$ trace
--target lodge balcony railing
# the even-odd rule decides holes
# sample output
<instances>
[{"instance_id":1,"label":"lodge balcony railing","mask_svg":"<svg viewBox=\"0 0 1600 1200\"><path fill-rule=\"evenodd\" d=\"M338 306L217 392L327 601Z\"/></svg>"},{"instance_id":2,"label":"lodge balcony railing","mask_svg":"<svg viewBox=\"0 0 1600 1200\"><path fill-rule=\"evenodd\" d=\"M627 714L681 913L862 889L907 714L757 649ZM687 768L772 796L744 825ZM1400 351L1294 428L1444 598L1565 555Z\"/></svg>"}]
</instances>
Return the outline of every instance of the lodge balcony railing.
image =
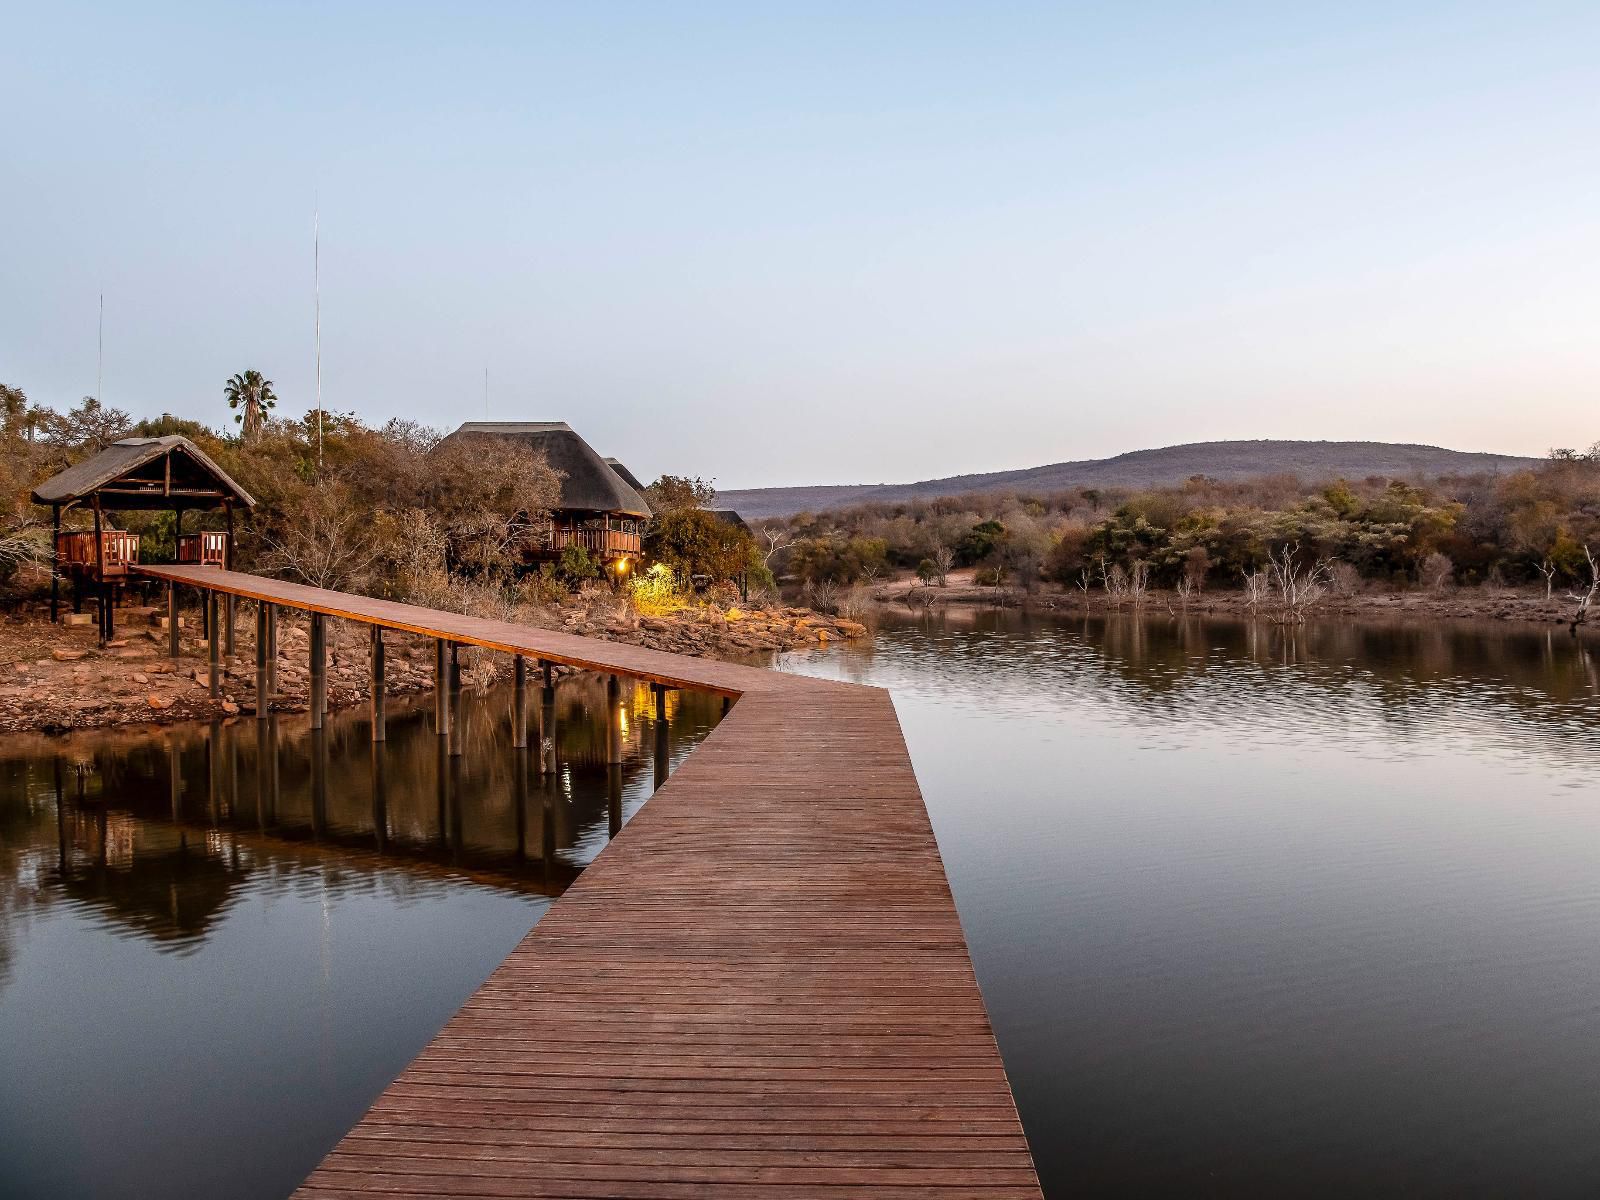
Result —
<instances>
[{"instance_id":1,"label":"lodge balcony railing","mask_svg":"<svg viewBox=\"0 0 1600 1200\"><path fill-rule=\"evenodd\" d=\"M550 545L553 551L559 553L570 545L577 545L589 551L605 554L637 554L641 552L641 539L638 533L611 529L557 528L552 529Z\"/></svg>"}]
</instances>

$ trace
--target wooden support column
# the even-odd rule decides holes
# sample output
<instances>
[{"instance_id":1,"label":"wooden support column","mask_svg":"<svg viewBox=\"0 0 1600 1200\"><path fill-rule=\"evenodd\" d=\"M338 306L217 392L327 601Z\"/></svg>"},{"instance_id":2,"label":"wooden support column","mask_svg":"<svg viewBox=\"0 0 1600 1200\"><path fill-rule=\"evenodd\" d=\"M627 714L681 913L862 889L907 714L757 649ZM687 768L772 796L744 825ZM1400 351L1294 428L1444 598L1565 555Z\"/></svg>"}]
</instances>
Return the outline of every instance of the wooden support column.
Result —
<instances>
[{"instance_id":1,"label":"wooden support column","mask_svg":"<svg viewBox=\"0 0 1600 1200\"><path fill-rule=\"evenodd\" d=\"M310 619L310 704L311 729L323 728L326 712L327 679L326 674L326 620L323 613L313 612Z\"/></svg>"},{"instance_id":2,"label":"wooden support column","mask_svg":"<svg viewBox=\"0 0 1600 1200\"><path fill-rule=\"evenodd\" d=\"M659 684L652 684L655 701L655 718L657 722L664 723L667 718L667 688Z\"/></svg>"},{"instance_id":3,"label":"wooden support column","mask_svg":"<svg viewBox=\"0 0 1600 1200\"><path fill-rule=\"evenodd\" d=\"M220 658L221 644L218 634L218 595L216 591L208 589L205 594L206 598L207 619L210 627L210 635L208 641L208 677L209 695L214 699L220 697Z\"/></svg>"},{"instance_id":4,"label":"wooden support column","mask_svg":"<svg viewBox=\"0 0 1600 1200\"><path fill-rule=\"evenodd\" d=\"M278 635L279 619L279 610L276 604L267 604L268 620L268 695L275 695L277 690Z\"/></svg>"},{"instance_id":5,"label":"wooden support column","mask_svg":"<svg viewBox=\"0 0 1600 1200\"><path fill-rule=\"evenodd\" d=\"M225 637L224 652L231 659L236 651L236 600L234 594L230 593L225 596ZM223 566L225 570L233 570L234 515L231 500L224 500L227 530Z\"/></svg>"},{"instance_id":6,"label":"wooden support column","mask_svg":"<svg viewBox=\"0 0 1600 1200\"><path fill-rule=\"evenodd\" d=\"M268 790L268 757L271 752L269 739L271 732L269 722L263 719L256 725L256 747L255 778L256 812L258 828L262 830L266 829L266 813Z\"/></svg>"},{"instance_id":7,"label":"wooden support column","mask_svg":"<svg viewBox=\"0 0 1600 1200\"><path fill-rule=\"evenodd\" d=\"M448 655L446 643L443 639L435 639L435 731L437 736L448 737L450 733L450 708Z\"/></svg>"},{"instance_id":8,"label":"wooden support column","mask_svg":"<svg viewBox=\"0 0 1600 1200\"><path fill-rule=\"evenodd\" d=\"M722 700L721 712L724 716L728 714L732 706L732 700L730 697L724 696Z\"/></svg>"},{"instance_id":9,"label":"wooden support column","mask_svg":"<svg viewBox=\"0 0 1600 1200\"><path fill-rule=\"evenodd\" d=\"M52 539L51 574L50 617L53 624L59 621L59 570L60 560L59 543L61 531L61 505L52 505Z\"/></svg>"},{"instance_id":10,"label":"wooden support column","mask_svg":"<svg viewBox=\"0 0 1600 1200\"><path fill-rule=\"evenodd\" d=\"M553 687L553 678L552 663L546 660L541 660L541 664L543 681L543 686L547 691Z\"/></svg>"},{"instance_id":11,"label":"wooden support column","mask_svg":"<svg viewBox=\"0 0 1600 1200\"><path fill-rule=\"evenodd\" d=\"M377 850L381 853L387 849L387 796L386 773L386 749L380 740L374 740L370 752L372 803L372 817Z\"/></svg>"},{"instance_id":12,"label":"wooden support column","mask_svg":"<svg viewBox=\"0 0 1600 1200\"><path fill-rule=\"evenodd\" d=\"M167 589L168 643L168 655L176 660L180 655L178 597L176 584L168 583Z\"/></svg>"},{"instance_id":13,"label":"wooden support column","mask_svg":"<svg viewBox=\"0 0 1600 1200\"><path fill-rule=\"evenodd\" d=\"M540 775L553 774L556 769L556 741L557 737L555 701L554 689L547 687L542 690L538 732L539 762Z\"/></svg>"},{"instance_id":14,"label":"wooden support column","mask_svg":"<svg viewBox=\"0 0 1600 1200\"><path fill-rule=\"evenodd\" d=\"M526 860L528 785L528 754L525 739L523 744L514 749L512 765L513 773L513 798L515 810L516 856L519 861Z\"/></svg>"},{"instance_id":15,"label":"wooden support column","mask_svg":"<svg viewBox=\"0 0 1600 1200\"><path fill-rule=\"evenodd\" d=\"M382 626L374 625L370 627L371 633L371 704L372 738L374 742L386 741L386 653Z\"/></svg>"},{"instance_id":16,"label":"wooden support column","mask_svg":"<svg viewBox=\"0 0 1600 1200\"><path fill-rule=\"evenodd\" d=\"M654 724L654 788L659 789L667 781L670 765L670 751L669 726L665 716L664 705L660 702L665 695L663 691L658 693L657 719Z\"/></svg>"},{"instance_id":17,"label":"wooden support column","mask_svg":"<svg viewBox=\"0 0 1600 1200\"><path fill-rule=\"evenodd\" d=\"M608 715L607 726L607 764L621 764L623 757L622 744L620 690L620 682L618 676L612 674L608 679L606 690Z\"/></svg>"},{"instance_id":18,"label":"wooden support column","mask_svg":"<svg viewBox=\"0 0 1600 1200\"><path fill-rule=\"evenodd\" d=\"M327 804L327 786L329 762L327 730L317 723L311 729L311 817L313 838L320 838L325 831Z\"/></svg>"},{"instance_id":19,"label":"wooden support column","mask_svg":"<svg viewBox=\"0 0 1600 1200\"><path fill-rule=\"evenodd\" d=\"M459 659L459 644L452 642L449 647L449 685L452 691L459 692L461 685L461 671Z\"/></svg>"},{"instance_id":20,"label":"wooden support column","mask_svg":"<svg viewBox=\"0 0 1600 1200\"><path fill-rule=\"evenodd\" d=\"M256 607L256 716L258 720L266 720L270 704L268 653L269 643L269 611L271 606L259 600Z\"/></svg>"},{"instance_id":21,"label":"wooden support column","mask_svg":"<svg viewBox=\"0 0 1600 1200\"><path fill-rule=\"evenodd\" d=\"M92 497L94 549L94 571L98 627L98 644L103 648L107 639L107 624L108 620L103 559L102 512L98 495Z\"/></svg>"},{"instance_id":22,"label":"wooden support column","mask_svg":"<svg viewBox=\"0 0 1600 1200\"><path fill-rule=\"evenodd\" d=\"M514 677L512 719L512 743L514 748L523 749L528 745L527 726L527 666L525 657L519 654L514 656Z\"/></svg>"}]
</instances>

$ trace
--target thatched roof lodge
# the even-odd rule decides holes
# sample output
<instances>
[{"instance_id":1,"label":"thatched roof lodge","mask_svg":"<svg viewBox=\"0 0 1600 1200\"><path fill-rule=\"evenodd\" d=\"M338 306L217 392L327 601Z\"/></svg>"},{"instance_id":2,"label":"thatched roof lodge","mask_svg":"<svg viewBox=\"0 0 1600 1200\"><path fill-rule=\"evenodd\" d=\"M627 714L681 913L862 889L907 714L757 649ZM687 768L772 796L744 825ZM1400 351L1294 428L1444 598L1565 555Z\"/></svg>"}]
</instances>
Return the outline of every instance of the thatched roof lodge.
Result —
<instances>
[{"instance_id":1,"label":"thatched roof lodge","mask_svg":"<svg viewBox=\"0 0 1600 1200\"><path fill-rule=\"evenodd\" d=\"M643 527L651 515L651 508L638 491L565 422L499 422L477 421L463 424L445 440L489 438L509 439L542 453L548 464L561 475L561 495L554 509L548 538L530 548L530 557L557 557L570 545L578 545L611 564L620 564L623 570L640 555Z\"/></svg>"},{"instance_id":2,"label":"thatched roof lodge","mask_svg":"<svg viewBox=\"0 0 1600 1200\"><path fill-rule=\"evenodd\" d=\"M652 516L655 510L649 505L646 487L618 458L607 456L604 461L645 503Z\"/></svg>"}]
</instances>

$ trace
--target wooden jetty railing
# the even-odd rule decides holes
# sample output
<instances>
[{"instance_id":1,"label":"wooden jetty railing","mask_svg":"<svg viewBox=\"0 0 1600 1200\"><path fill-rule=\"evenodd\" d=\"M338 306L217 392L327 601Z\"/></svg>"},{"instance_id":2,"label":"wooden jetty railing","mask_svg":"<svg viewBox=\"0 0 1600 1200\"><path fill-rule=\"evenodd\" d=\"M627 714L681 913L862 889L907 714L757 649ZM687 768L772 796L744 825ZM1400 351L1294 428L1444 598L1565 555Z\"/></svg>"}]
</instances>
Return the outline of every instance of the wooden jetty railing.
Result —
<instances>
[{"instance_id":1,"label":"wooden jetty railing","mask_svg":"<svg viewBox=\"0 0 1600 1200\"><path fill-rule=\"evenodd\" d=\"M735 703L729 713L304 1182L299 1195L531 1197L1036 1197L1040 1189L889 693L310 588L212 568L140 568L172 584L219 592L261 601L257 629L270 643L273 605L313 613L313 721L325 615L438 638L436 669L444 682L447 643L486 647L526 657L721 694ZM374 677L381 684L382 635L374 633ZM448 734L448 700L435 719Z\"/></svg>"}]
</instances>

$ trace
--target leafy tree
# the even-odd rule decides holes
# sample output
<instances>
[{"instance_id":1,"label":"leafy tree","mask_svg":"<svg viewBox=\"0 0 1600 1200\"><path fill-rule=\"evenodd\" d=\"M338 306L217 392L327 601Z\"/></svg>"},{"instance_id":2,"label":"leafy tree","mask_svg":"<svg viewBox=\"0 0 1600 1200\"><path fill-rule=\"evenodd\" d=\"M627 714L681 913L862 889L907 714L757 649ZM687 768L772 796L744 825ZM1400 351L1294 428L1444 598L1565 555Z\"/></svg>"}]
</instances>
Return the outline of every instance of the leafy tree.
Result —
<instances>
[{"instance_id":1,"label":"leafy tree","mask_svg":"<svg viewBox=\"0 0 1600 1200\"><path fill-rule=\"evenodd\" d=\"M583 582L597 577L601 572L601 566L586 548L576 543L570 543L562 551L557 563L557 573L560 578L575 587Z\"/></svg>"},{"instance_id":2,"label":"leafy tree","mask_svg":"<svg viewBox=\"0 0 1600 1200\"><path fill-rule=\"evenodd\" d=\"M273 384L258 371L251 369L235 375L225 384L224 392L229 408L235 411L235 422L241 426L241 436L245 442L254 441L260 434L266 422L268 412L276 406L277 398L273 390Z\"/></svg>"},{"instance_id":3,"label":"leafy tree","mask_svg":"<svg viewBox=\"0 0 1600 1200\"><path fill-rule=\"evenodd\" d=\"M701 508L680 508L661 513L652 523L644 541L644 551L654 562L667 565L681 585L697 575L707 576L714 581L734 581L761 557L751 533L741 527L724 522Z\"/></svg>"},{"instance_id":4,"label":"leafy tree","mask_svg":"<svg viewBox=\"0 0 1600 1200\"><path fill-rule=\"evenodd\" d=\"M658 515L677 511L709 508L716 496L714 481L671 475L663 475L646 488L647 497L653 509Z\"/></svg>"}]
</instances>

